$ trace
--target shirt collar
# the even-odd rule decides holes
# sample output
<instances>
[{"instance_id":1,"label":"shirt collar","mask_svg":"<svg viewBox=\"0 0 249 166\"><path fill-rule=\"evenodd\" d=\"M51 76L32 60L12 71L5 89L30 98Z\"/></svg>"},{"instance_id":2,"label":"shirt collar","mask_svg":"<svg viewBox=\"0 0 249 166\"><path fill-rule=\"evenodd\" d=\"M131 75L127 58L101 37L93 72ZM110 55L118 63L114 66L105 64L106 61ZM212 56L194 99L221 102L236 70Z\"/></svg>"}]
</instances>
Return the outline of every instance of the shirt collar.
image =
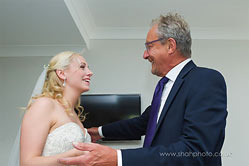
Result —
<instances>
[{"instance_id":1,"label":"shirt collar","mask_svg":"<svg viewBox=\"0 0 249 166\"><path fill-rule=\"evenodd\" d=\"M180 72L186 64L190 61L192 60L189 58L185 60L180 63L170 70L166 75L167 78L172 81L175 82L176 79Z\"/></svg>"}]
</instances>

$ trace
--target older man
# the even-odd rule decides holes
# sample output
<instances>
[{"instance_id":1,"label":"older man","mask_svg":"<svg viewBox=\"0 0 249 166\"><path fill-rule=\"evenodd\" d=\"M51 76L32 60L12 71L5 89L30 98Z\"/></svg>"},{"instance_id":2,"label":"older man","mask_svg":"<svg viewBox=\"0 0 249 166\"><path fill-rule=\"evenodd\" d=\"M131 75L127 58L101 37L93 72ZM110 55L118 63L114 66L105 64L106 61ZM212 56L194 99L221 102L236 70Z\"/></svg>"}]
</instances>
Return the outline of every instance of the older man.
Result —
<instances>
[{"instance_id":1,"label":"older man","mask_svg":"<svg viewBox=\"0 0 249 166\"><path fill-rule=\"evenodd\" d=\"M136 149L131 149L117 150L104 146L92 143L88 144L80 143L74 146L79 150L90 151L85 155L77 157L60 159L59 162L65 164L69 164L109 166L143 166L147 165L152 166L221 166L221 159L220 152L224 141L227 112L226 109L227 105L226 88L225 81L220 73L212 69L197 67L190 58L191 56L191 37L188 25L184 19L177 14L170 13L153 21L153 24L147 35L145 46L146 50L143 57L151 63L152 67L151 72L155 75L162 77L156 87L151 105L146 109L140 117L105 125L100 130L104 137L111 138L130 138L145 135L144 147ZM100 136L97 128L93 128L89 130L93 140L99 139Z\"/></svg>"}]
</instances>

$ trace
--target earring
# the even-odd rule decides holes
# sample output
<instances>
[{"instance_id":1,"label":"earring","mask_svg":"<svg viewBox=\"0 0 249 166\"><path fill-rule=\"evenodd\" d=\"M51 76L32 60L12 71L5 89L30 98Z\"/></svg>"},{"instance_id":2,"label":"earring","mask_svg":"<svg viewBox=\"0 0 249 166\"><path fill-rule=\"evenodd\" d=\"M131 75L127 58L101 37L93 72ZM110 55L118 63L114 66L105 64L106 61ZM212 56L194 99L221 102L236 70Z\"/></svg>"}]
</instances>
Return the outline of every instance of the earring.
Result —
<instances>
[{"instance_id":1,"label":"earring","mask_svg":"<svg viewBox=\"0 0 249 166\"><path fill-rule=\"evenodd\" d=\"M64 79L63 86L64 88L66 85L66 79Z\"/></svg>"}]
</instances>

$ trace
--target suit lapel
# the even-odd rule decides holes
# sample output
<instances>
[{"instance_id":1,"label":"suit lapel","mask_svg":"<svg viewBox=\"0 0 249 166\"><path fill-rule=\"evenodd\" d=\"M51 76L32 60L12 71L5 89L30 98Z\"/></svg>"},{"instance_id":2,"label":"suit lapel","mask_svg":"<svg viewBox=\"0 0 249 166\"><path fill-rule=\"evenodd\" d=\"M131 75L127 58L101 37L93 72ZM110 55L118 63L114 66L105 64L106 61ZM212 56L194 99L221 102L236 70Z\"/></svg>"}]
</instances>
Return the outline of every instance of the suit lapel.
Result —
<instances>
[{"instance_id":1,"label":"suit lapel","mask_svg":"<svg viewBox=\"0 0 249 166\"><path fill-rule=\"evenodd\" d=\"M167 112L169 109L169 108L181 86L184 82L184 77L189 71L195 67L197 66L192 62L194 61L189 61L191 62L187 63L181 71L176 79L176 80L169 94L162 111L158 122L154 136L155 136L162 122L165 117ZM153 138L152 141L154 138L153 136Z\"/></svg>"}]
</instances>

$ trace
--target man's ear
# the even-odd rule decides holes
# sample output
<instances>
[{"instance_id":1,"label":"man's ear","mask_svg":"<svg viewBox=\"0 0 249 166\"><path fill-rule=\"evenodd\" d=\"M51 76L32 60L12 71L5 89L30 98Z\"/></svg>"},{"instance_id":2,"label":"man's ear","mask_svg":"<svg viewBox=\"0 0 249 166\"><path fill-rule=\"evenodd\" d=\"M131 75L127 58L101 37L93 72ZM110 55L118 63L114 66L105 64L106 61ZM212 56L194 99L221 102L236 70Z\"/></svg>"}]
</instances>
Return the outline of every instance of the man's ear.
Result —
<instances>
[{"instance_id":1,"label":"man's ear","mask_svg":"<svg viewBox=\"0 0 249 166\"><path fill-rule=\"evenodd\" d=\"M64 71L65 70L58 69L57 68L56 73L59 78L59 79L63 80L67 79L66 78Z\"/></svg>"},{"instance_id":2,"label":"man's ear","mask_svg":"<svg viewBox=\"0 0 249 166\"><path fill-rule=\"evenodd\" d=\"M167 43L168 41L167 48L168 46L168 51L169 55L173 55L175 53L176 49L176 43L175 39L171 38L168 38Z\"/></svg>"}]
</instances>

